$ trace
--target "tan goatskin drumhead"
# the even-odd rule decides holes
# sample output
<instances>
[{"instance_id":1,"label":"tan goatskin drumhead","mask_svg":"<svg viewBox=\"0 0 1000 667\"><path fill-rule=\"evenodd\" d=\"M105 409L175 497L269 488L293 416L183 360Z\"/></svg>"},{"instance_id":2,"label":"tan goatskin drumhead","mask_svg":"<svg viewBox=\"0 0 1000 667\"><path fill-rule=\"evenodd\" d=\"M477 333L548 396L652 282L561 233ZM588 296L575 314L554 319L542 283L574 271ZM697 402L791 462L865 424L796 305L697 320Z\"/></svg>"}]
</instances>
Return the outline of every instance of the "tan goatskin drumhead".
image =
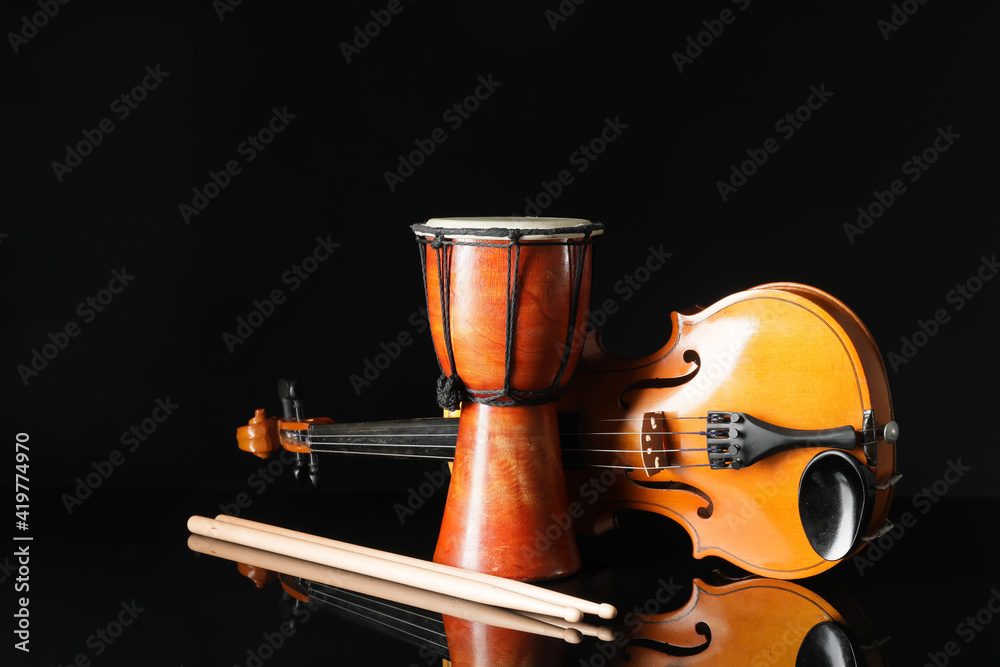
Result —
<instances>
[{"instance_id":1,"label":"tan goatskin drumhead","mask_svg":"<svg viewBox=\"0 0 1000 667\"><path fill-rule=\"evenodd\" d=\"M500 230L534 231L538 233L523 233L520 238L524 240L579 238L584 236L586 229L590 228L591 237L603 233L603 228L593 225L589 220L572 218L486 216L488 217L462 217L432 218L414 230L418 236L427 234L426 228L441 230L461 230L461 233L450 234L445 231L442 235L446 238L459 238L468 239L505 237L509 235ZM484 234L477 234L474 230L482 230Z\"/></svg>"}]
</instances>

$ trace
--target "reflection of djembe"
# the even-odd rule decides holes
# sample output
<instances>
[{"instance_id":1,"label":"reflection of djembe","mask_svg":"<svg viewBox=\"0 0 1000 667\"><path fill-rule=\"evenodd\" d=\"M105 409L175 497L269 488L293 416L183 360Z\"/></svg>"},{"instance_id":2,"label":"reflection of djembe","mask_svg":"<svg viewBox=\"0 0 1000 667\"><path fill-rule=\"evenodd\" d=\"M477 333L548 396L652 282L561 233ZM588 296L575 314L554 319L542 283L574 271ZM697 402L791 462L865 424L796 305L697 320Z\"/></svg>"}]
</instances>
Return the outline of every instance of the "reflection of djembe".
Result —
<instances>
[{"instance_id":1,"label":"reflection of djembe","mask_svg":"<svg viewBox=\"0 0 1000 667\"><path fill-rule=\"evenodd\" d=\"M562 577L578 570L580 561L570 523L554 402L569 382L582 349L573 346L574 330L582 331L588 312L591 277L590 243L603 227L584 220L548 218L446 218L413 226L421 251L432 336L442 373L438 386L438 401L449 410L463 402L452 478L434 561L522 581Z\"/></svg>"}]
</instances>

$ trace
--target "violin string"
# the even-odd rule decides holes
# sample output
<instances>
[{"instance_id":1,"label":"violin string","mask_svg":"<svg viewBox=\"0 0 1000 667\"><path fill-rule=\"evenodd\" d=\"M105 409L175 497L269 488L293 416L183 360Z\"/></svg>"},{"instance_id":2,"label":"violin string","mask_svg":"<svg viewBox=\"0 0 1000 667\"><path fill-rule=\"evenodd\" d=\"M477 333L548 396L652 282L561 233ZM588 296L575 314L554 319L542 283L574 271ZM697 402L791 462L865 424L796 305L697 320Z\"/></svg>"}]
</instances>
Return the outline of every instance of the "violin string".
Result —
<instances>
[{"instance_id":1,"label":"violin string","mask_svg":"<svg viewBox=\"0 0 1000 667\"><path fill-rule=\"evenodd\" d=\"M386 425L393 424L399 424L408 428L439 429L441 426L440 420L420 419L410 421L406 420L382 422ZM353 424L351 423L322 424L321 426L336 428L341 427L345 430L357 428L382 428L378 426L373 427L365 423ZM706 420L708 416L665 416L661 419L668 420ZM635 416L630 418L601 419L595 421L604 422L619 422L632 421L637 419ZM433 421L436 423L421 423L421 421ZM457 424L457 418L449 418L455 419Z\"/></svg>"},{"instance_id":2,"label":"violin string","mask_svg":"<svg viewBox=\"0 0 1000 667\"><path fill-rule=\"evenodd\" d=\"M329 438L340 437L363 438L388 437L401 437L417 435L422 438L431 437L440 437L444 438L451 437L455 437L454 434L444 433L427 433L423 434L403 433L396 433L387 432L383 433L361 434L354 434L350 433L344 434L317 434L309 436L311 438Z\"/></svg>"},{"instance_id":3,"label":"violin string","mask_svg":"<svg viewBox=\"0 0 1000 667\"><path fill-rule=\"evenodd\" d=\"M662 418L666 420L705 420L709 418L706 416L663 416ZM630 421L636 418L610 418L608 419L601 419L596 421L607 422L613 422Z\"/></svg>"},{"instance_id":4,"label":"violin string","mask_svg":"<svg viewBox=\"0 0 1000 667\"><path fill-rule=\"evenodd\" d=\"M591 464L584 464L583 467L590 468L601 468L620 469L631 470L644 469L643 466L621 466L613 465ZM654 468L658 471L668 469L690 468L699 467L710 467L712 463L705 463L703 464L686 464L663 466L657 466Z\"/></svg>"},{"instance_id":5,"label":"violin string","mask_svg":"<svg viewBox=\"0 0 1000 667\"><path fill-rule=\"evenodd\" d=\"M443 629L443 623L442 619L427 615L426 610L415 607L409 609L391 604L385 600L375 600L369 599L364 596L345 589L330 588L349 595L349 599L339 597L329 590L310 589L311 596L334 606L329 600L335 600L346 605L352 605L374 614L388 616L398 623L407 625L430 632L436 632L431 628L422 626L413 620L404 619L403 616L421 620L430 625L439 626ZM392 616L389 610L397 612L400 616Z\"/></svg>"},{"instance_id":6,"label":"violin string","mask_svg":"<svg viewBox=\"0 0 1000 667\"><path fill-rule=\"evenodd\" d=\"M314 452L324 454L328 453L357 455L366 456L398 456L396 453L388 452L351 451L318 449ZM578 466L586 468L606 468L631 470L645 468L641 465L623 466L589 463L585 463ZM683 464L667 466L656 466L656 470L679 468L708 467L712 465L711 463L704 463L702 464ZM455 457L447 456L417 455L407 454L404 457L408 459L416 458L453 461ZM708 451L707 450L687 450L690 451ZM624 453L616 450L612 450L616 453ZM565 451L576 451L574 450L562 450ZM637 452L628 452L634 454Z\"/></svg>"},{"instance_id":7,"label":"violin string","mask_svg":"<svg viewBox=\"0 0 1000 667\"><path fill-rule=\"evenodd\" d=\"M373 443L357 442L358 439L404 437L415 435L411 433L405 434L382 433L380 434L314 434L308 437L307 441L313 451L320 453L358 454L365 455L399 456L399 453L388 451L378 452L347 449L330 449L330 447L357 448L380 446L389 449L395 447L454 450L456 445L450 444L437 445L417 443L400 445L384 443ZM565 436L622 436L653 435L635 431L617 431L613 432L566 432L559 434ZM599 453L620 454L642 452L637 449L624 450L591 448L562 448L562 453ZM657 449L655 453L692 452L710 451L706 448L685 448ZM682 432L660 432L655 435L700 436L707 436L706 431L686 431ZM422 454L404 454L408 458L421 458L435 460L449 460L454 457ZM455 438L454 434L428 433L419 437L428 437ZM609 467L627 469L635 466L603 466L599 464L587 464L587 467ZM700 467L711 464L686 464L668 467ZM440 424L417 424L416 426L428 428L440 428ZM701 417L671 417L677 419L705 419ZM631 421L635 418L603 421ZM338 439L347 437L351 440Z\"/></svg>"},{"instance_id":8,"label":"violin string","mask_svg":"<svg viewBox=\"0 0 1000 667\"><path fill-rule=\"evenodd\" d=\"M596 431L582 432L562 431L559 435L663 435L708 435L703 431L659 431L652 433L642 433L638 431ZM404 438L415 435L411 433L362 433L342 435L330 433L319 433L308 436L310 442L332 438L350 438L354 440L361 438ZM422 438L455 438L455 433L427 433L418 436Z\"/></svg>"},{"instance_id":9,"label":"violin string","mask_svg":"<svg viewBox=\"0 0 1000 667\"><path fill-rule=\"evenodd\" d=\"M618 431L614 432L560 432L560 436L586 436L609 435L613 436L630 435L695 435L704 436L708 434L704 431L693 431L677 432L665 431L649 433L632 431ZM320 441L330 439L347 437L352 439L375 438L392 438L396 437L403 438L413 436L417 434L393 433L382 433L380 434L314 434L308 436L309 441ZM421 434L417 437L425 438L430 437L454 438L456 434Z\"/></svg>"},{"instance_id":10,"label":"violin string","mask_svg":"<svg viewBox=\"0 0 1000 667\"><path fill-rule=\"evenodd\" d=\"M336 441L328 440L321 440L317 441L310 437L306 442L312 445L332 445L362 447L375 447L379 446L386 447L401 447L424 448L431 448L440 449L442 448L453 449L456 444L443 444L439 445L433 444L405 443L407 444L371 443L358 442L351 440Z\"/></svg>"},{"instance_id":11,"label":"violin string","mask_svg":"<svg viewBox=\"0 0 1000 667\"><path fill-rule=\"evenodd\" d=\"M441 648L447 650L447 646L428 638L401 628L397 625L377 618L367 617L370 622L390 628L402 634L416 639L424 643L431 644ZM324 603L330 607L342 610L351 614L358 614L358 610L341 606L329 600L323 600ZM393 621L401 623L401 619L393 617ZM438 634L433 630L427 630L431 633ZM365 608L366 611L375 611L370 609ZM414 624L410 624L419 627Z\"/></svg>"},{"instance_id":12,"label":"violin string","mask_svg":"<svg viewBox=\"0 0 1000 667\"><path fill-rule=\"evenodd\" d=\"M699 435L704 436L708 434L704 431L697 431L675 432L664 431L651 433L623 431L624 432L560 432L560 435L585 436L598 435Z\"/></svg>"},{"instance_id":13,"label":"violin string","mask_svg":"<svg viewBox=\"0 0 1000 667\"><path fill-rule=\"evenodd\" d=\"M408 609L398 606L385 599L372 600L364 595L347 589L324 585L324 590L314 589L309 590L315 595L337 600L346 604L357 604L359 607L376 603L380 606L432 622L436 624L442 624L441 619L417 612L417 607ZM360 600L356 602L335 595L333 591ZM379 613L372 605L365 608ZM410 621L402 621L410 625L417 625Z\"/></svg>"},{"instance_id":14,"label":"violin string","mask_svg":"<svg viewBox=\"0 0 1000 667\"><path fill-rule=\"evenodd\" d=\"M386 444L373 445L368 443L340 442L323 442L317 443L309 441L314 451L328 452L332 450L323 449L327 446L354 447L361 448L365 447L380 446L387 448L399 447L414 448L426 448L454 450L456 445L435 445L413 444L402 445ZM642 453L637 449L607 449L585 448L560 448L562 453ZM709 447L700 447L696 448L682 448L656 449L655 453L686 452L698 452L711 451Z\"/></svg>"},{"instance_id":15,"label":"violin string","mask_svg":"<svg viewBox=\"0 0 1000 667\"><path fill-rule=\"evenodd\" d=\"M315 453L330 453L345 454L362 455L385 456L398 456L391 452L375 452L353 451L318 449L314 449ZM406 458L420 458L436 460L453 460L453 457L447 456L417 455L407 453Z\"/></svg>"}]
</instances>

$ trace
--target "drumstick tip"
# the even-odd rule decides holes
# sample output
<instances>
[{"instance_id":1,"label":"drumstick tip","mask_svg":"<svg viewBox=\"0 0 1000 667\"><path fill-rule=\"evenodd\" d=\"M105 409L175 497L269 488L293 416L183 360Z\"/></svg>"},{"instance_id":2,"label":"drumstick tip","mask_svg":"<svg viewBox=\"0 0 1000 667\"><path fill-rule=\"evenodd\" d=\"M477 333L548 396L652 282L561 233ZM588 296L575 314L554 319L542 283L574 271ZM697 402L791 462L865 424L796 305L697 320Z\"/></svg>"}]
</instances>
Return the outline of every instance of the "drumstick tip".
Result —
<instances>
[{"instance_id":1,"label":"drumstick tip","mask_svg":"<svg viewBox=\"0 0 1000 667\"><path fill-rule=\"evenodd\" d=\"M193 533L199 532L196 529L201 523L208 520L204 517L197 515L192 515L188 520L186 525L189 531Z\"/></svg>"},{"instance_id":2,"label":"drumstick tip","mask_svg":"<svg viewBox=\"0 0 1000 667\"><path fill-rule=\"evenodd\" d=\"M571 623L575 623L580 622L583 618L583 612L578 609L570 607L565 607L564 609L563 618L567 621Z\"/></svg>"},{"instance_id":3,"label":"drumstick tip","mask_svg":"<svg viewBox=\"0 0 1000 667\"><path fill-rule=\"evenodd\" d=\"M617 612L616 608L612 605L606 603L602 603L599 607L598 614L601 618L608 619L612 619L617 616Z\"/></svg>"},{"instance_id":4,"label":"drumstick tip","mask_svg":"<svg viewBox=\"0 0 1000 667\"><path fill-rule=\"evenodd\" d=\"M600 626L597 631L597 638L603 641L615 641L615 633L612 629L605 626Z\"/></svg>"},{"instance_id":5,"label":"drumstick tip","mask_svg":"<svg viewBox=\"0 0 1000 667\"><path fill-rule=\"evenodd\" d=\"M579 630L572 628L565 628L563 634L563 638L567 643L574 644L578 644L582 642L582 634Z\"/></svg>"}]
</instances>

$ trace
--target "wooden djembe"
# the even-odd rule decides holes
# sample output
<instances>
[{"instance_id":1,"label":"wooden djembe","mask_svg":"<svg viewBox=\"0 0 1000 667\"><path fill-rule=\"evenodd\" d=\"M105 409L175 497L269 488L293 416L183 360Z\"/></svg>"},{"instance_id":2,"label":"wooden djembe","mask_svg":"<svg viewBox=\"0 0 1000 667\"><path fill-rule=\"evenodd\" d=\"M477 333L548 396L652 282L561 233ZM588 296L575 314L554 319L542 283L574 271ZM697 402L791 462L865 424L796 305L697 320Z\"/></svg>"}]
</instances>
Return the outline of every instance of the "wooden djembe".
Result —
<instances>
[{"instance_id":1,"label":"wooden djembe","mask_svg":"<svg viewBox=\"0 0 1000 667\"><path fill-rule=\"evenodd\" d=\"M443 408L453 410L462 404L452 478L434 558L436 562L519 580L542 580L570 575L581 566L570 522L554 402L570 380L583 348L573 345L575 333L583 334L588 312L591 281L591 243L604 226L573 218L436 218L412 227L421 246L429 322L442 375L438 383L438 400Z\"/></svg>"}]
</instances>

